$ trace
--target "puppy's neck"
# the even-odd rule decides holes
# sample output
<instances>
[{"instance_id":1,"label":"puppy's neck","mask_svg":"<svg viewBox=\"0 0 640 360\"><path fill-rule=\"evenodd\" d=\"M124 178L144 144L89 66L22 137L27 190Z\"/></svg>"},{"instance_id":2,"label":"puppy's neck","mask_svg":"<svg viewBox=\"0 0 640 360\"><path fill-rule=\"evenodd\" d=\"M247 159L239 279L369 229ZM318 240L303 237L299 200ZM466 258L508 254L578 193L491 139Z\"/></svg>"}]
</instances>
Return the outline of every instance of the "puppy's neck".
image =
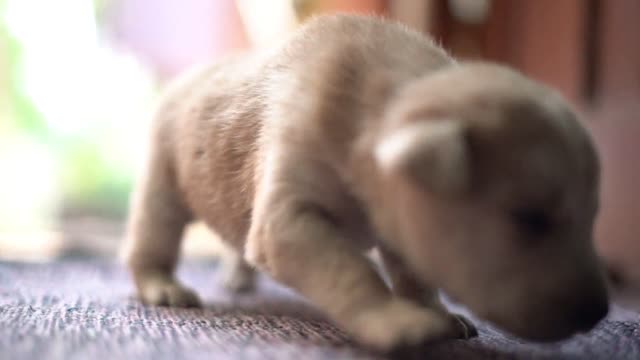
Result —
<instances>
[{"instance_id":1,"label":"puppy's neck","mask_svg":"<svg viewBox=\"0 0 640 360\"><path fill-rule=\"evenodd\" d=\"M348 177L354 192L365 208L370 222L381 241L387 242L386 246L392 250L402 246L402 235L399 218L401 210L397 208L397 190L406 185L397 177L390 176L381 165L378 152L381 144L410 124L411 116L406 113L407 109L424 108L424 100L414 88L416 84L422 83L435 73L447 68L429 70L421 76L413 77L388 73L373 82L374 86L365 87L369 99L376 98L371 112L367 113L368 118L363 119L360 131L355 138L351 150L351 155L347 165Z\"/></svg>"},{"instance_id":2,"label":"puppy's neck","mask_svg":"<svg viewBox=\"0 0 640 360\"><path fill-rule=\"evenodd\" d=\"M384 247L394 251L401 241L401 237L396 217L397 213L394 208L393 193L387 190L394 185L393 180L384 174L376 159L375 152L380 140L388 130L387 125L381 115L379 119L374 120L359 137L356 142L348 163L348 175L354 194L360 201L377 236L377 240L383 242Z\"/></svg>"}]
</instances>

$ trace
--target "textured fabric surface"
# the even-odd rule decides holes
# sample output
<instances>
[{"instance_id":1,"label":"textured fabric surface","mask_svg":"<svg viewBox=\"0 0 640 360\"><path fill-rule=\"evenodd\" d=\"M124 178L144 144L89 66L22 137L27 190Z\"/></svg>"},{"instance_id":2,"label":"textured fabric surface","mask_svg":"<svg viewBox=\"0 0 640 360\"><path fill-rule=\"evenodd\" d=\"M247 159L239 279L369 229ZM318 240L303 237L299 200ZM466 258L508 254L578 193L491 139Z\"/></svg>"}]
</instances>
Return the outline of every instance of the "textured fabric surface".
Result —
<instances>
[{"instance_id":1,"label":"textured fabric surface","mask_svg":"<svg viewBox=\"0 0 640 360\"><path fill-rule=\"evenodd\" d=\"M374 359L383 357L366 351L353 344L344 333L337 329L296 295L262 277L256 294L233 297L220 287L215 266L208 264L191 264L181 267L179 276L202 295L207 305L204 309L177 309L142 306L132 299L132 285L125 271L116 265L103 262L71 260L47 264L0 263L0 359L242 359ZM529 344L503 335L479 322L480 337L469 341L454 341L426 347L393 357L424 359L640 359L640 315L615 306L610 316L589 334L576 336L565 342L542 345Z\"/></svg>"}]
</instances>

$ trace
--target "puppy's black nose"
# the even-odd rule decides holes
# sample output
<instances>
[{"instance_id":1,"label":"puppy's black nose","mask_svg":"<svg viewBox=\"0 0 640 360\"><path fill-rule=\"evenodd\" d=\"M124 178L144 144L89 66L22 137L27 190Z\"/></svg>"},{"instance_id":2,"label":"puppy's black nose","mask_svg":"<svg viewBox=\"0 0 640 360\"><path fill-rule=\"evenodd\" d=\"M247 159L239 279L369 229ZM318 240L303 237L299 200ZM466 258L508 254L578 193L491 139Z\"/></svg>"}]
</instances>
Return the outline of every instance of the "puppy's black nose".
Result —
<instances>
[{"instance_id":1,"label":"puppy's black nose","mask_svg":"<svg viewBox=\"0 0 640 360\"><path fill-rule=\"evenodd\" d=\"M574 323L579 330L585 331L589 330L607 315L609 308L608 301L604 300L605 301L591 301L580 304L574 313Z\"/></svg>"}]
</instances>

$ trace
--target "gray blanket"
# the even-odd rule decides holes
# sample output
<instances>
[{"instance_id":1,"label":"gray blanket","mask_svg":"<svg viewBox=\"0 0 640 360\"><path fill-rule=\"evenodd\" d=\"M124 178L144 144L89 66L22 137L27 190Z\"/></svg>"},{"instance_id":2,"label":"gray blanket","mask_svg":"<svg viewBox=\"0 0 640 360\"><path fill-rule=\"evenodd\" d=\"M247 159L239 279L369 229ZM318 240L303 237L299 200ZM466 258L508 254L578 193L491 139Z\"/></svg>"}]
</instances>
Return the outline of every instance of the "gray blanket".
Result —
<instances>
[{"instance_id":1,"label":"gray blanket","mask_svg":"<svg viewBox=\"0 0 640 360\"><path fill-rule=\"evenodd\" d=\"M257 294L234 297L221 289L214 264L189 264L182 267L179 276L202 295L207 305L204 309L178 309L142 306L131 298L132 285L125 271L117 265L104 262L83 260L66 260L47 264L0 263L0 359L224 359L364 359L385 358L358 347L344 334L298 297L267 279L261 277ZM527 343L504 335L479 322L480 337L470 341L454 341L431 345L392 356L419 359L640 359L640 317L637 313L615 306L609 317L592 332L560 343L542 345Z\"/></svg>"}]
</instances>

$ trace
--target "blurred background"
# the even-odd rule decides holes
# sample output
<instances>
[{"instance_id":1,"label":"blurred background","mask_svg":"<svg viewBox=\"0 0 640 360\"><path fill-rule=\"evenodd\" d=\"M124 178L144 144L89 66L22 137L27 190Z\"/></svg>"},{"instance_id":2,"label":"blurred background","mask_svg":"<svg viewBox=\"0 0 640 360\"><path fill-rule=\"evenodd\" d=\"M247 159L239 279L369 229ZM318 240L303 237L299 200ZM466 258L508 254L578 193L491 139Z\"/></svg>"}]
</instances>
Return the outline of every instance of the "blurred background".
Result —
<instances>
[{"instance_id":1,"label":"blurred background","mask_svg":"<svg viewBox=\"0 0 640 360\"><path fill-rule=\"evenodd\" d=\"M601 213L598 220L596 242L600 252L624 284L640 284L640 146L640 21L640 0L549 0L527 1L493 0L87 0L0 0L0 259L40 261L60 257L85 255L114 256L122 237L130 190L146 150L146 129L153 104L163 86L184 69L199 63L213 61L227 52L266 46L286 35L313 14L337 12L370 13L392 18L430 35L456 56L469 59L489 59L514 66L532 77L559 89L576 106L599 146L604 168ZM200 225L191 228L185 250L188 256L213 256L220 250Z\"/></svg>"}]
</instances>

